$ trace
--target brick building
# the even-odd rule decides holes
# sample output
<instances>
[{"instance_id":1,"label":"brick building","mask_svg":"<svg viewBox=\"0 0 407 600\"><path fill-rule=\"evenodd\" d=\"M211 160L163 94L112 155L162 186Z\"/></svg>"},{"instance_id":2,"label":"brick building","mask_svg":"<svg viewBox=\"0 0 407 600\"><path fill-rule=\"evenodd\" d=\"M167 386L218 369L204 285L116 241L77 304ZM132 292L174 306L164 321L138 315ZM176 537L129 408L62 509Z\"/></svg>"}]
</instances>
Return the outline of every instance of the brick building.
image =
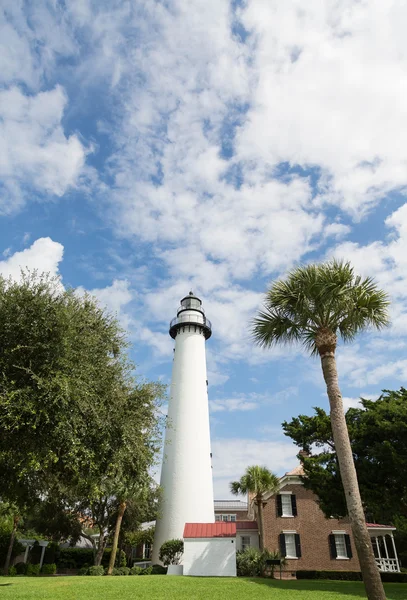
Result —
<instances>
[{"instance_id":1,"label":"brick building","mask_svg":"<svg viewBox=\"0 0 407 600\"><path fill-rule=\"evenodd\" d=\"M317 498L310 490L306 490L301 481L302 467L298 466L280 479L280 488L278 494L265 495L264 520L264 537L265 547L271 551L279 550L282 556L286 557L285 571L294 572L298 570L336 570L359 571L360 568L348 519L326 518L319 507ZM231 520L237 522L237 534L236 549L241 550L248 546L258 547L258 530L252 503L247 504L239 501L215 501L215 520ZM381 571L399 571L399 564L393 537L394 527L375 524L368 524L377 563Z\"/></svg>"}]
</instances>

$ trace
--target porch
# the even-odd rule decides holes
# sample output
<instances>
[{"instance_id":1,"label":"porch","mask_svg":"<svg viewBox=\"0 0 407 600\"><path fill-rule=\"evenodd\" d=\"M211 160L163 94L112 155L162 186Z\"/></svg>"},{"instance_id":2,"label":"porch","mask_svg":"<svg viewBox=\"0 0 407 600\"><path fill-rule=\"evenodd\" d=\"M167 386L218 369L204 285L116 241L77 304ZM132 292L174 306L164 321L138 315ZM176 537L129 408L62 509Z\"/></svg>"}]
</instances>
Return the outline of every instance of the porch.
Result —
<instances>
[{"instance_id":1,"label":"porch","mask_svg":"<svg viewBox=\"0 0 407 600\"><path fill-rule=\"evenodd\" d=\"M371 539L375 557L378 567L381 572L400 572L400 566L397 554L393 533L393 531L397 528L389 526L368 523L367 526Z\"/></svg>"}]
</instances>

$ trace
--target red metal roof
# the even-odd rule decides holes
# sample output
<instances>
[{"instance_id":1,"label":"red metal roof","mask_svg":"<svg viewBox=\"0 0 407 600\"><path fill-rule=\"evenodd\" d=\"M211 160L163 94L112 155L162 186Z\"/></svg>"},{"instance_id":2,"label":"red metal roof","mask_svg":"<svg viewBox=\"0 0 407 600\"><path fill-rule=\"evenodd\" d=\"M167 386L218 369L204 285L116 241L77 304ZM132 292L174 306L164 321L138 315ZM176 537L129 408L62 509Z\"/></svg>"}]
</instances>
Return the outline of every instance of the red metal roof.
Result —
<instances>
[{"instance_id":1,"label":"red metal roof","mask_svg":"<svg viewBox=\"0 0 407 600\"><path fill-rule=\"evenodd\" d=\"M236 523L232 522L217 522L213 523L185 523L183 538L205 538L228 537L236 537Z\"/></svg>"},{"instance_id":2,"label":"red metal roof","mask_svg":"<svg viewBox=\"0 0 407 600\"><path fill-rule=\"evenodd\" d=\"M366 526L369 528L374 528L391 529L396 529L396 528L390 525L385 525L373 523L366 523Z\"/></svg>"},{"instance_id":3,"label":"red metal roof","mask_svg":"<svg viewBox=\"0 0 407 600\"><path fill-rule=\"evenodd\" d=\"M247 521L236 521L236 526L237 530L256 530L258 529L258 525L257 521L249 521L245 520Z\"/></svg>"}]
</instances>

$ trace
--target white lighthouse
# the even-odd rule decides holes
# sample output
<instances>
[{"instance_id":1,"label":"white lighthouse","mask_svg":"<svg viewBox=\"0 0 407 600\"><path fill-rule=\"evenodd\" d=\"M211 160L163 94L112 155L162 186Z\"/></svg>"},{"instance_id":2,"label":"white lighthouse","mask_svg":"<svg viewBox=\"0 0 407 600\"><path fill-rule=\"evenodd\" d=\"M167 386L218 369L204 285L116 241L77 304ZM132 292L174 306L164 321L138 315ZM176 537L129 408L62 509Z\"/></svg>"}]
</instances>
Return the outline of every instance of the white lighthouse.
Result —
<instances>
[{"instance_id":1,"label":"white lighthouse","mask_svg":"<svg viewBox=\"0 0 407 600\"><path fill-rule=\"evenodd\" d=\"M175 317L171 322L169 332L175 343L171 388L169 403L161 479L162 495L159 518L157 518L152 558L153 564L158 563L160 546L166 541L172 539L182 539L185 523L214 523L214 509L207 382L205 342L211 335L211 322L206 318L201 300L191 292L183 299Z\"/></svg>"}]
</instances>

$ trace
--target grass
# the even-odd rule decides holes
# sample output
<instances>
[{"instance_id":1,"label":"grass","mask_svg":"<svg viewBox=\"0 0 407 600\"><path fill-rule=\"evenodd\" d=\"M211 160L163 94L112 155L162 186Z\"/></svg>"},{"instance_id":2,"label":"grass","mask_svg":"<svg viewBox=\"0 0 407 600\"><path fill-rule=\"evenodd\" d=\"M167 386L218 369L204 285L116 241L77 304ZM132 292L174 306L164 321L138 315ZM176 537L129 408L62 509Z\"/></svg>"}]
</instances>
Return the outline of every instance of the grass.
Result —
<instances>
[{"instance_id":1,"label":"grass","mask_svg":"<svg viewBox=\"0 0 407 600\"><path fill-rule=\"evenodd\" d=\"M234 600L264 600L348 600L365 598L363 584L359 582L319 581L289 581L281 582L273 580L242 578L202 578L155 576L99 577L26 577L0 578L0 600L133 600L139 598L150 600ZM407 600L407 584L385 584L387 600Z\"/></svg>"}]
</instances>

